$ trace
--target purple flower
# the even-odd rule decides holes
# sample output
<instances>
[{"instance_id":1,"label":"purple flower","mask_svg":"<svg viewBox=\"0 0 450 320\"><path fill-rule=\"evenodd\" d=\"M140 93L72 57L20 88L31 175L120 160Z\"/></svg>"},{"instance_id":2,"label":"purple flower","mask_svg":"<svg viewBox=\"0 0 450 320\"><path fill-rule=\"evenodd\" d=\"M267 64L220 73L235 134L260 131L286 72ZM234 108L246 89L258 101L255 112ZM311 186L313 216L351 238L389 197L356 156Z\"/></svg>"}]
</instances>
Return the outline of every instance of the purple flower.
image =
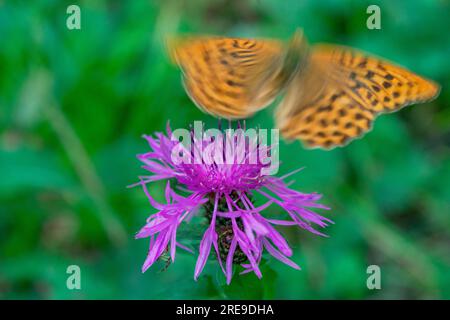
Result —
<instances>
[{"instance_id":1,"label":"purple flower","mask_svg":"<svg viewBox=\"0 0 450 320\"><path fill-rule=\"evenodd\" d=\"M241 265L243 269L242 273L253 272L261 279L259 264L265 251L282 262L296 269L300 269L298 265L289 259L293 253L287 242L274 226L298 226L313 233L325 236L313 226L324 228L332 221L313 212L310 208L329 209L317 202L322 196L316 193L306 194L289 188L289 183L285 180L298 170L281 177L272 176L268 171L275 163L272 157L277 145L267 146L259 140L260 136L245 135L245 131L240 128L233 133L232 129L225 130L225 134L215 132L214 139L209 135L190 130L181 143L168 126L166 135L157 132L155 137L144 136L150 147L151 151L137 156L143 166L151 175L141 176L138 183L143 189L151 205L159 211L149 217L146 225L137 233L136 238L150 237L150 246L147 258L142 268L143 272L165 253L169 253L171 261L175 260L176 247L191 251L177 241L177 229L181 223L202 211L208 222L199 246L199 252L194 273L194 279L198 278L207 261L212 249L226 277L227 283L231 282L234 265ZM157 203L149 193L147 185L156 180L168 180L165 192L166 203ZM271 206L277 206L287 213L288 220L266 218L263 213ZM177 194L168 179L174 180L179 190ZM263 204L255 205L257 196L265 200Z\"/></svg>"}]
</instances>

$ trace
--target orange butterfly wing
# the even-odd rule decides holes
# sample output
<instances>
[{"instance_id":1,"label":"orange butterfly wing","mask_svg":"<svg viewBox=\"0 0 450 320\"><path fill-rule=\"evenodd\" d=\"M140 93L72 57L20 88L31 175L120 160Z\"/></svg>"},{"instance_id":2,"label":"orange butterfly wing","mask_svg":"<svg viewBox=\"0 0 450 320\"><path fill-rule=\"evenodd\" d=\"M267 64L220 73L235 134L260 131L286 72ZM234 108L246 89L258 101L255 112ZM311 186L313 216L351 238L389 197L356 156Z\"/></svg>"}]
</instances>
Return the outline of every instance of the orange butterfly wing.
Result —
<instances>
[{"instance_id":1,"label":"orange butterfly wing","mask_svg":"<svg viewBox=\"0 0 450 320\"><path fill-rule=\"evenodd\" d=\"M256 111L268 105L279 92L278 87L268 94L261 95L260 92L273 74L280 67L283 48L282 43L275 40L260 40L236 38L206 37L189 37L176 39L169 44L169 52L172 58L182 69L184 86L191 99L203 110L213 115L231 119L245 118L251 115Z\"/></svg>"},{"instance_id":2,"label":"orange butterfly wing","mask_svg":"<svg viewBox=\"0 0 450 320\"><path fill-rule=\"evenodd\" d=\"M314 47L308 68L303 72L298 73L288 89L285 99L279 107L277 121L283 135L288 139L297 138L303 141L307 147L318 147L328 149L338 146L342 146L354 139L362 136L371 129L373 120L381 113L394 112L407 105L428 101L437 96L440 88L436 83L421 77L405 69L361 52L341 46L322 45Z\"/></svg>"}]
</instances>

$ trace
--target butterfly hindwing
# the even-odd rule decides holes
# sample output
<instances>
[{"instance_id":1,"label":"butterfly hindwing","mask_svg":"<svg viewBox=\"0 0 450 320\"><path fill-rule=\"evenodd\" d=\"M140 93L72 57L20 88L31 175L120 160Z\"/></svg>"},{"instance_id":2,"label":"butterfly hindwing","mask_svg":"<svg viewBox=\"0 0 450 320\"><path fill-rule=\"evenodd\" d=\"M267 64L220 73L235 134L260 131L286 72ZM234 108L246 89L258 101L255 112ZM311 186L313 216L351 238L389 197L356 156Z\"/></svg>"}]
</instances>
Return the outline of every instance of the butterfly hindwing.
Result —
<instances>
[{"instance_id":1,"label":"butterfly hindwing","mask_svg":"<svg viewBox=\"0 0 450 320\"><path fill-rule=\"evenodd\" d=\"M287 46L280 41L272 40L213 37L188 37L176 39L169 44L169 51L173 59L182 68L185 88L190 97L201 109L215 116L231 119L246 118L267 105L286 88L286 95L277 110L276 121L284 137L290 139L299 138L307 147L318 147L328 149L346 144L350 141L363 135L370 130L377 115L396 111L405 106L430 100L438 95L439 86L435 83L389 62L343 46L327 45L314 46L310 52L301 31L298 29Z\"/></svg>"},{"instance_id":2,"label":"butterfly hindwing","mask_svg":"<svg viewBox=\"0 0 450 320\"><path fill-rule=\"evenodd\" d=\"M370 129L375 115L369 110L363 108L342 91L332 86L328 86L323 89L321 93L313 103L304 105L299 109L283 121L279 120L279 125L282 135L288 139L300 139L306 147L312 148L317 147L328 149L346 144L353 139L359 137Z\"/></svg>"},{"instance_id":3,"label":"butterfly hindwing","mask_svg":"<svg viewBox=\"0 0 450 320\"><path fill-rule=\"evenodd\" d=\"M309 70L303 74L299 73L288 89L285 99L280 106L278 121L281 131L286 138L297 138L303 141L307 147L318 147L327 149L347 144L351 140L362 136L371 129L373 121L378 114L396 111L405 106L430 100L439 94L439 86L433 82L420 77L409 71L380 59L372 57L358 51L346 47L322 45L315 47L310 59ZM311 86L311 79L318 79L312 82L321 84L315 94L309 93L309 89L303 94L303 87Z\"/></svg>"}]
</instances>

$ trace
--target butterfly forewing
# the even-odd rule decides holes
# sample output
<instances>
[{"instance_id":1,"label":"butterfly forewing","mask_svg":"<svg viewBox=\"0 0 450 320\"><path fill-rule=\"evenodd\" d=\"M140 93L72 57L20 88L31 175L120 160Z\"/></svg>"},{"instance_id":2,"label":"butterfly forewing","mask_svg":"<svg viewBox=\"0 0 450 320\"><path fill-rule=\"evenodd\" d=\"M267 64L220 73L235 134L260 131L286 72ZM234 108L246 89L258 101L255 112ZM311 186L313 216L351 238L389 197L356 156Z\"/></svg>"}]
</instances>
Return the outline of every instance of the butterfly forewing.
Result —
<instances>
[{"instance_id":1,"label":"butterfly forewing","mask_svg":"<svg viewBox=\"0 0 450 320\"><path fill-rule=\"evenodd\" d=\"M278 93L280 89L274 89L272 94L256 99L258 92L267 81L269 77L281 67L280 57L283 50L282 43L274 40L259 40L235 38L203 37L177 39L169 44L169 51L172 57L180 66L183 72L183 79L186 90L194 102L203 110L213 115L228 118L246 118L259 109L264 107L272 101Z\"/></svg>"},{"instance_id":2,"label":"butterfly forewing","mask_svg":"<svg viewBox=\"0 0 450 320\"><path fill-rule=\"evenodd\" d=\"M314 48L310 61L310 69L308 74L298 74L289 88L286 96L280 107L282 116L278 118L278 122L284 136L288 138L297 138L303 141L306 146L311 147L331 148L344 145L353 139L360 137L371 129L374 118L381 113L396 111L407 105L430 100L438 94L439 86L433 82L420 77L409 71L385 61L346 47L323 45ZM322 86L319 93L313 94L309 93L299 94L305 86L311 86L309 82L314 76Z\"/></svg>"},{"instance_id":3,"label":"butterfly forewing","mask_svg":"<svg viewBox=\"0 0 450 320\"><path fill-rule=\"evenodd\" d=\"M297 30L290 42L286 45L279 41L254 39L211 37L188 37L176 39L169 44L169 53L182 70L185 88L192 100L203 110L213 115L230 119L246 118L267 105L287 87L286 95L277 110L276 121L284 137L290 139L301 139L307 147L331 148L344 145L369 131L376 116L382 113L394 112L405 106L430 100L439 94L439 86L435 83L394 64L347 47L331 45L316 45L310 52L301 31Z\"/></svg>"}]
</instances>

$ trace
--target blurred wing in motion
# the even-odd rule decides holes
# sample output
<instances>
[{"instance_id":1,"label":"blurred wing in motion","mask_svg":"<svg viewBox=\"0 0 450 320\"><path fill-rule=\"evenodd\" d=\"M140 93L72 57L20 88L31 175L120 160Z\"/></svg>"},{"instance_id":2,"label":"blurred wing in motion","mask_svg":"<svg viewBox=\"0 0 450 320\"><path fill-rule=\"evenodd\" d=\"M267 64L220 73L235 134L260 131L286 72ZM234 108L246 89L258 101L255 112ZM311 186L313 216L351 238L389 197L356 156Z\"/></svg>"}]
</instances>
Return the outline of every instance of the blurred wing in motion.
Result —
<instances>
[{"instance_id":1,"label":"blurred wing in motion","mask_svg":"<svg viewBox=\"0 0 450 320\"><path fill-rule=\"evenodd\" d=\"M286 96L278 108L277 113L277 123L284 137L291 139L301 139L305 146L312 148L317 147L328 149L344 145L356 138L361 137L371 129L373 121L377 115L396 111L407 105L428 101L436 97L439 92L439 85L429 80L423 78L405 69L380 59L372 57L353 49L340 46L323 45L314 47L310 60L305 69L298 72L288 88Z\"/></svg>"},{"instance_id":2,"label":"blurred wing in motion","mask_svg":"<svg viewBox=\"0 0 450 320\"><path fill-rule=\"evenodd\" d=\"M168 43L168 49L172 59L182 68L184 86L191 99L203 110L213 115L231 119L247 118L258 110L270 104L285 86L293 74L300 59L302 40L301 32L297 32L286 49L282 42L274 40L266 40L211 37L191 37L176 39Z\"/></svg>"}]
</instances>

